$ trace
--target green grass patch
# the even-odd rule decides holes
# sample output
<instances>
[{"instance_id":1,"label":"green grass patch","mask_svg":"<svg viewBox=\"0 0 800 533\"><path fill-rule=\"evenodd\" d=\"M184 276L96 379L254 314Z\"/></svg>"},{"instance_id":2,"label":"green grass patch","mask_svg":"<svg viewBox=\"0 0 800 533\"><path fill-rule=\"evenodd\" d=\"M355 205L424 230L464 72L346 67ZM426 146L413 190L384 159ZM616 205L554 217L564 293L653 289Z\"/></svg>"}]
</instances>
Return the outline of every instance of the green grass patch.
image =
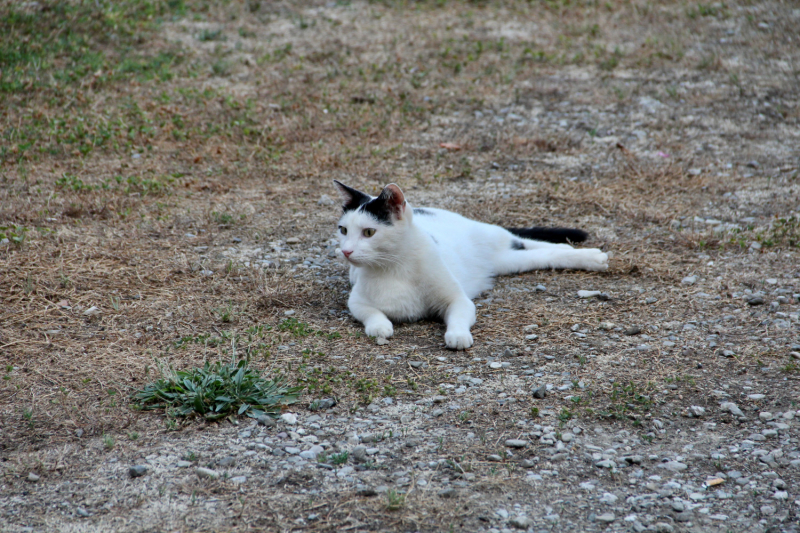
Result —
<instances>
[{"instance_id":1,"label":"green grass patch","mask_svg":"<svg viewBox=\"0 0 800 533\"><path fill-rule=\"evenodd\" d=\"M148 59L121 59L131 57L130 51L143 40L143 34L153 31L162 20L184 15L187 8L182 0L59 1L50 0L33 3L8 3L0 17L0 83L0 93L12 93L27 94L34 88L78 83L88 78L109 79L108 72L163 72L164 65L171 65L175 58L164 54Z\"/></svg>"},{"instance_id":2,"label":"green grass patch","mask_svg":"<svg viewBox=\"0 0 800 533\"><path fill-rule=\"evenodd\" d=\"M172 368L161 367L161 379L134 393L132 397L135 408L145 410L164 409L169 416L201 416L207 420L215 420L228 416L246 415L254 418L267 414L276 415L283 406L292 404L298 401L302 387L288 387L280 380L267 380L261 377L261 372L249 366L249 362L243 359L237 362L206 364L201 368L177 371Z\"/></svg>"}]
</instances>

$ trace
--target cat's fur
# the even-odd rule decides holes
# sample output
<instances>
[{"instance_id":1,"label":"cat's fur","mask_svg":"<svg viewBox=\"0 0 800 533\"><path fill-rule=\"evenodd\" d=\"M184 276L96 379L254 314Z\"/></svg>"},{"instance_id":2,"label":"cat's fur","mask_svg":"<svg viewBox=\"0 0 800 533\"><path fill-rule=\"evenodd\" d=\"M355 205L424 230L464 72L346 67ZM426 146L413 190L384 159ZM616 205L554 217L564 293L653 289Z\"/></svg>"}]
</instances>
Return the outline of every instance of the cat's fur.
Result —
<instances>
[{"instance_id":1,"label":"cat's fur","mask_svg":"<svg viewBox=\"0 0 800 533\"><path fill-rule=\"evenodd\" d=\"M380 338L392 337L393 322L406 322L428 317L442 317L446 324L445 343L448 348L459 350L469 348L474 342L469 328L476 322L476 309L472 299L492 287L494 276L538 269L561 268L603 271L608 268L608 256L599 249L576 249L565 242L585 240L587 234L579 230L552 228L509 229L471 220L449 211L431 208L411 208L397 184L387 185L378 197L373 197L335 181L343 199L343 213L339 222L338 236L342 255L349 264L352 289L348 305L353 316L364 324L367 335Z\"/></svg>"}]
</instances>

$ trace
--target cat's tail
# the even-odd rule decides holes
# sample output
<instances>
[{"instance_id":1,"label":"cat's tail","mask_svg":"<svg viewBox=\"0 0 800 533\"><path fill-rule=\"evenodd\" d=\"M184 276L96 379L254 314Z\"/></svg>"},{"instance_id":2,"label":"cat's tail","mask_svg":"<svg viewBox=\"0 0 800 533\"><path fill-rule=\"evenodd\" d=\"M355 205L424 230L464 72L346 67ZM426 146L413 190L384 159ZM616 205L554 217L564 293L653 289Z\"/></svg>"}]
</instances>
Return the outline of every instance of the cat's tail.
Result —
<instances>
[{"instance_id":1,"label":"cat's tail","mask_svg":"<svg viewBox=\"0 0 800 533\"><path fill-rule=\"evenodd\" d=\"M511 233L522 238L553 243L576 243L585 241L588 237L588 233L582 230L578 229L551 227L552 228L540 227L535 227L531 228L505 228Z\"/></svg>"}]
</instances>

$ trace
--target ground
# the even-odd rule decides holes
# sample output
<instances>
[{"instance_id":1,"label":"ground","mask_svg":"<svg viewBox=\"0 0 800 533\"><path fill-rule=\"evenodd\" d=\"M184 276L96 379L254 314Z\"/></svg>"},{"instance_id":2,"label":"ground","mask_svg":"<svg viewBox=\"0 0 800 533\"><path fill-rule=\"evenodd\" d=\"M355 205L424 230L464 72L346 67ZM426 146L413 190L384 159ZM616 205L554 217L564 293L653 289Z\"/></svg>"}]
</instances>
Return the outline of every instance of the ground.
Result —
<instances>
[{"instance_id":1,"label":"ground","mask_svg":"<svg viewBox=\"0 0 800 533\"><path fill-rule=\"evenodd\" d=\"M511 2L301 2L231 1L11 2L0 0L0 408L0 509L3 531L726 531L797 531L800 512L800 317L800 45L800 10L790 2L557 1ZM444 349L442 323L399 324L388 344L376 344L347 313L348 280L333 239L339 205L332 178L373 193L395 181L415 206L436 206L504 226L549 225L581 227L612 257L608 272L541 271L497 279L496 288L480 297L474 347L458 353ZM278 422L231 417L212 423L135 409L132 396L170 366L179 371L233 358L304 389ZM602 291L601 297L579 298L579 290Z\"/></svg>"}]
</instances>

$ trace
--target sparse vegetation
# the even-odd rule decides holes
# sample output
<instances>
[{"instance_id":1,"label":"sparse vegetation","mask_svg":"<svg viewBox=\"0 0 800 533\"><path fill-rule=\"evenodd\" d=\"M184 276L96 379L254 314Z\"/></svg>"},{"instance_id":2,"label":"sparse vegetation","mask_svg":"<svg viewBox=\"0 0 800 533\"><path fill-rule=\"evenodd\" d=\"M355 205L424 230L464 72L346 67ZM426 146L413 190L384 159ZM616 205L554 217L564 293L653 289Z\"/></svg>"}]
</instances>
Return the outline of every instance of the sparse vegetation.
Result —
<instances>
[{"instance_id":1,"label":"sparse vegetation","mask_svg":"<svg viewBox=\"0 0 800 533\"><path fill-rule=\"evenodd\" d=\"M218 362L211 364L207 362L203 367L185 371L177 371L169 367L161 366L162 378L141 390L134 393L132 397L138 407L145 410L162 409L170 416L200 416L208 420L215 420L228 416L246 415L250 417L257 417L267 414L276 414L282 406L294 404L298 399L301 388L285 386L280 380L267 381L261 377L261 372L251 367L245 359L226 363Z\"/></svg>"}]
</instances>

